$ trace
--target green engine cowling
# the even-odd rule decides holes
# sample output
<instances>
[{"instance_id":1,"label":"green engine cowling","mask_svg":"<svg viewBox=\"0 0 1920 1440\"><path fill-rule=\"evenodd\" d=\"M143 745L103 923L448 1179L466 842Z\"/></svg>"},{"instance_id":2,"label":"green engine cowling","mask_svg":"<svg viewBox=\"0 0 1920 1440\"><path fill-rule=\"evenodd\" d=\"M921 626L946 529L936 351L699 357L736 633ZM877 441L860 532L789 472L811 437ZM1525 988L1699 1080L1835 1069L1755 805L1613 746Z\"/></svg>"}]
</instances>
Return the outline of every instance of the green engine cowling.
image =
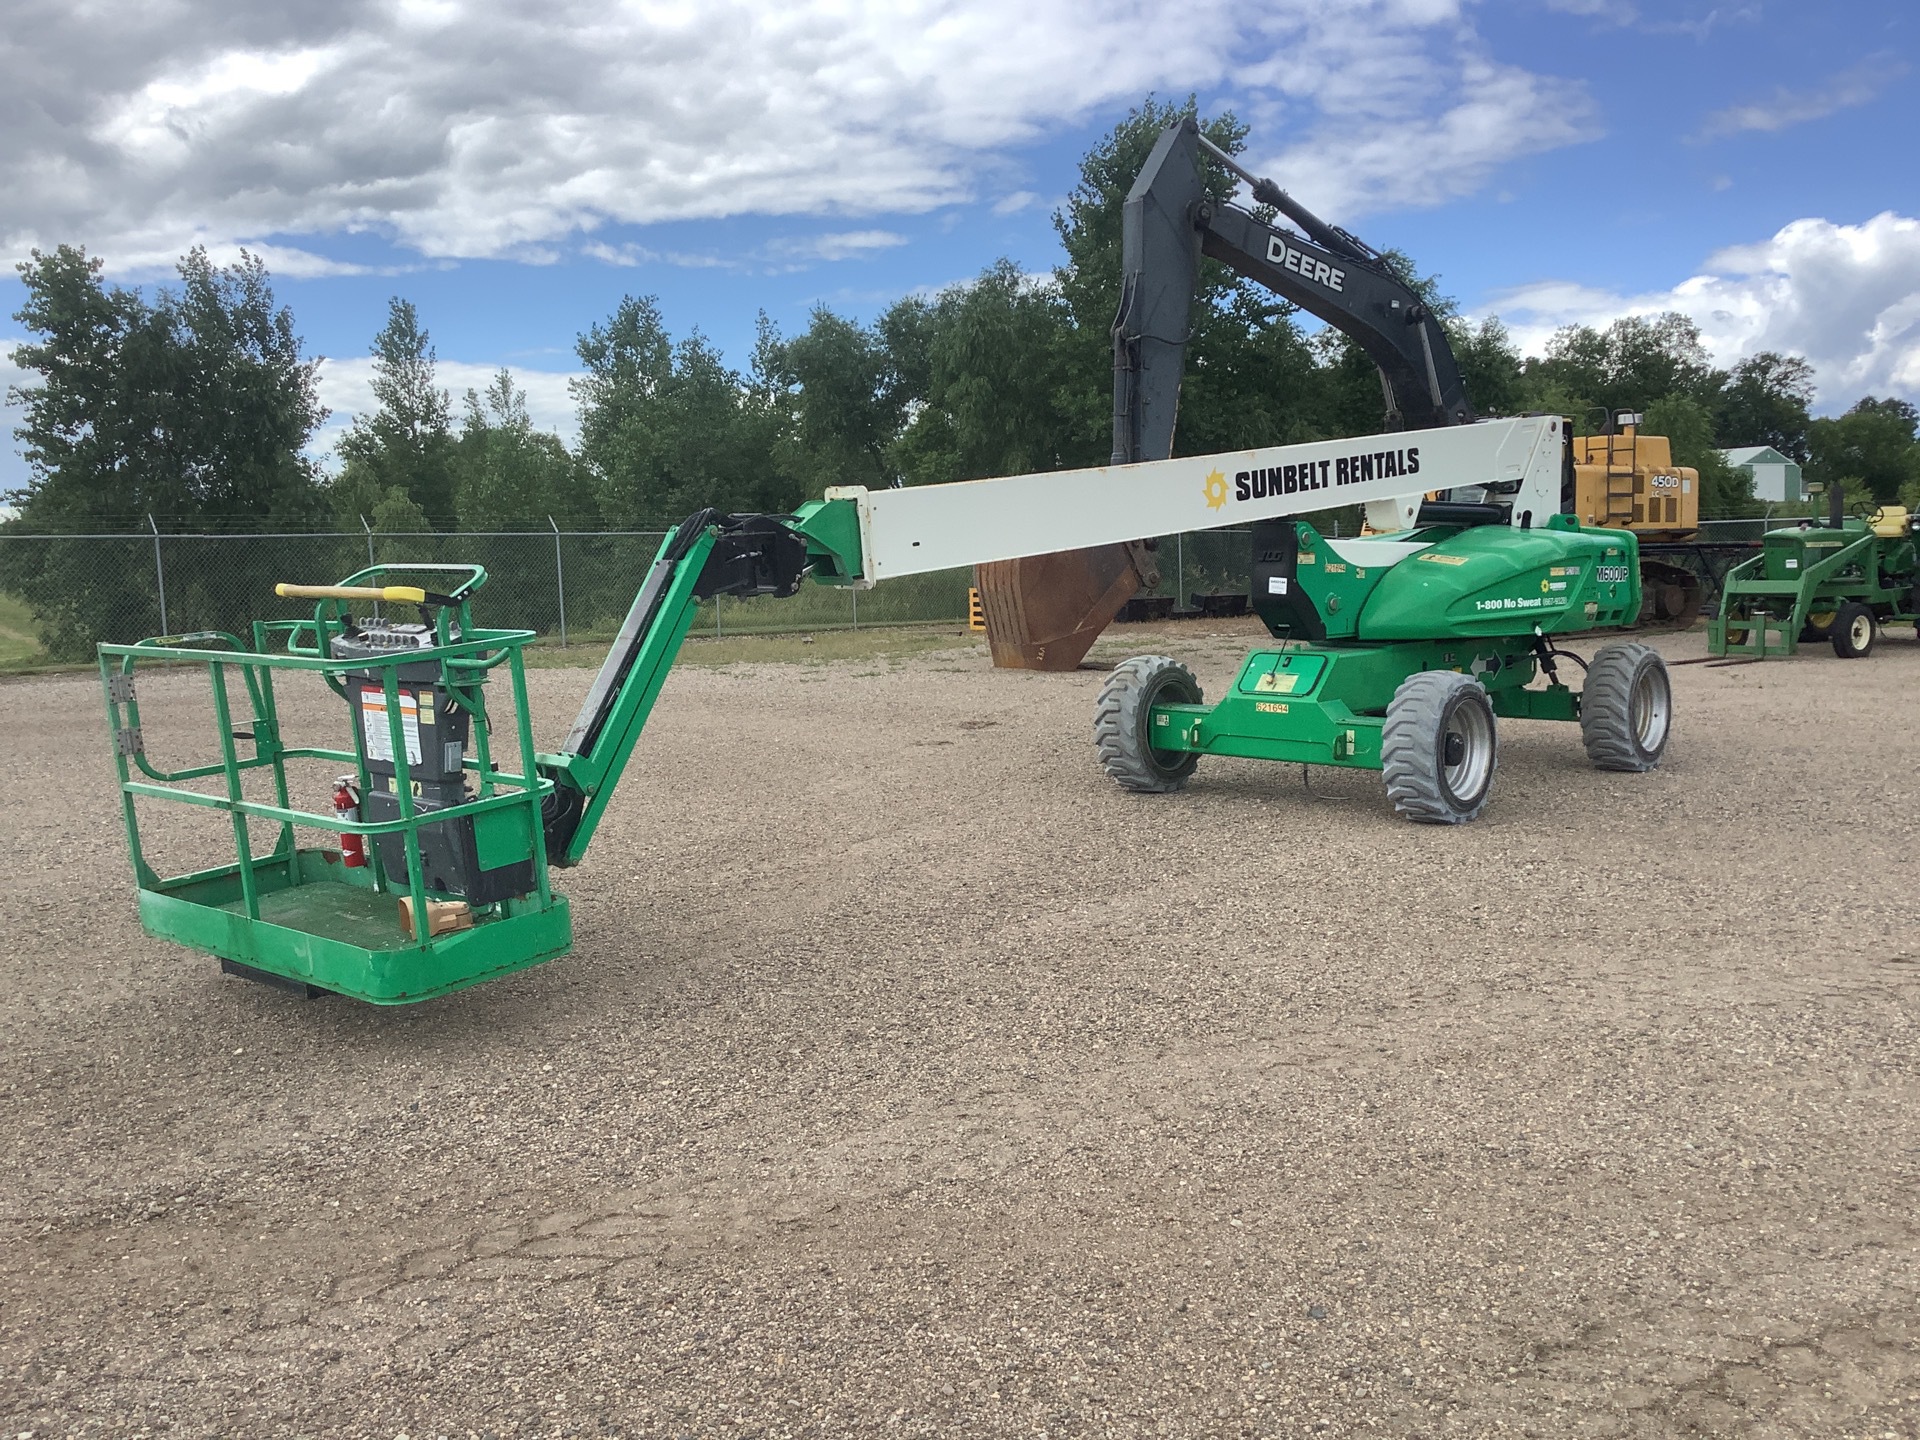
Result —
<instances>
[{"instance_id":1,"label":"green engine cowling","mask_svg":"<svg viewBox=\"0 0 1920 1440\"><path fill-rule=\"evenodd\" d=\"M1282 521L1255 534L1253 575L1254 607L1275 635L1310 641L1373 643L1566 632L1629 624L1637 616L1641 600L1637 543L1631 532L1582 526L1573 516L1553 516L1541 527L1521 530L1502 525L1432 527L1360 540L1330 541L1306 522Z\"/></svg>"}]
</instances>

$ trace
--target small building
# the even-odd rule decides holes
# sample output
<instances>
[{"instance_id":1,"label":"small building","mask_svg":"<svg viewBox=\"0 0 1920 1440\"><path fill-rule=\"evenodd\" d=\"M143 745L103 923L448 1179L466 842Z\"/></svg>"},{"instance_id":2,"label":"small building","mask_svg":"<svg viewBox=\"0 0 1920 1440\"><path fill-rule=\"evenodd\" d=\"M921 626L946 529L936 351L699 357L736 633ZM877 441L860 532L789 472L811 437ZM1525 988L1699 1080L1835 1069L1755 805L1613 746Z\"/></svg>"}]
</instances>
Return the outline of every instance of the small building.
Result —
<instances>
[{"instance_id":1,"label":"small building","mask_svg":"<svg viewBox=\"0 0 1920 1440\"><path fill-rule=\"evenodd\" d=\"M1728 449L1721 452L1730 467L1750 476L1753 497L1760 502L1797 502L1807 498L1800 465L1769 445Z\"/></svg>"}]
</instances>

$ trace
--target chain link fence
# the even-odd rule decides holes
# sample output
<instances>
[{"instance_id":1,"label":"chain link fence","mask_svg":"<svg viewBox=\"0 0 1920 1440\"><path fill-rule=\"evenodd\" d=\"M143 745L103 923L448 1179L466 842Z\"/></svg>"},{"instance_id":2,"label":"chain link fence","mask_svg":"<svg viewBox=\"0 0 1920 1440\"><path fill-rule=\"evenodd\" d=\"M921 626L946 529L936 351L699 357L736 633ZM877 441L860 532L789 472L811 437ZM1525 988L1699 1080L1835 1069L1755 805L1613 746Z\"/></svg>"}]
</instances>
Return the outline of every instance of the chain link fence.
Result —
<instances>
[{"instance_id":1,"label":"chain link fence","mask_svg":"<svg viewBox=\"0 0 1920 1440\"><path fill-rule=\"evenodd\" d=\"M305 606L272 595L277 581L328 582L380 562L459 562L485 565L489 578L477 607L489 625L532 630L555 645L600 645L616 632L666 532L486 532L235 534L170 534L155 528L136 534L27 535L0 531L0 664L86 661L98 641L129 642L157 635L216 629L243 636L253 618L305 614ZM971 572L961 569L894 580L867 592L806 583L795 598L719 598L700 607L695 634L774 633L871 625L965 623ZM1160 537L1155 550L1160 582L1144 592L1140 614L1232 613L1249 591L1250 530L1226 529ZM1702 522L1702 541L1751 541L1789 517L1766 516Z\"/></svg>"},{"instance_id":2,"label":"chain link fence","mask_svg":"<svg viewBox=\"0 0 1920 1440\"><path fill-rule=\"evenodd\" d=\"M329 583L377 562L480 563L489 574L475 610L491 626L532 630L557 646L602 644L618 630L666 531L594 532L171 534L156 530L144 534L0 535L0 662L86 661L98 642L131 642L154 636L212 630L243 637L253 618L296 618L310 607L273 596L275 582ZM721 597L701 605L694 633L754 633L914 623L966 623L971 572L957 570L901 579L867 592L808 583L791 599Z\"/></svg>"}]
</instances>

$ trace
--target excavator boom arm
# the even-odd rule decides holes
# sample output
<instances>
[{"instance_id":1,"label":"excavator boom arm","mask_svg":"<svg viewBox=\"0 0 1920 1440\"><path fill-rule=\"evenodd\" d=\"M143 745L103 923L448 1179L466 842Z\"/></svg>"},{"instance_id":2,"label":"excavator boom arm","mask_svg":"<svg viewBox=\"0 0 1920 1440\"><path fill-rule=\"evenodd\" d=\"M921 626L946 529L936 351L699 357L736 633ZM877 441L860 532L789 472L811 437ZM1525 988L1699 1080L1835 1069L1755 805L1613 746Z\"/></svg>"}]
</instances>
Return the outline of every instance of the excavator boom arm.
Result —
<instances>
[{"instance_id":1,"label":"excavator boom arm","mask_svg":"<svg viewBox=\"0 0 1920 1440\"><path fill-rule=\"evenodd\" d=\"M1170 456L1200 255L1214 258L1354 338L1381 371L1389 429L1425 429L1468 423L1474 418L1444 326L1384 258L1344 231L1325 223L1270 182L1253 176L1206 140L1190 117L1164 131L1123 205L1123 293L1113 332L1115 387L1113 460L1120 464ZM1273 205L1302 228L1302 234L1270 226L1248 211L1208 194L1200 165L1203 148L1252 185L1255 199Z\"/></svg>"}]
</instances>

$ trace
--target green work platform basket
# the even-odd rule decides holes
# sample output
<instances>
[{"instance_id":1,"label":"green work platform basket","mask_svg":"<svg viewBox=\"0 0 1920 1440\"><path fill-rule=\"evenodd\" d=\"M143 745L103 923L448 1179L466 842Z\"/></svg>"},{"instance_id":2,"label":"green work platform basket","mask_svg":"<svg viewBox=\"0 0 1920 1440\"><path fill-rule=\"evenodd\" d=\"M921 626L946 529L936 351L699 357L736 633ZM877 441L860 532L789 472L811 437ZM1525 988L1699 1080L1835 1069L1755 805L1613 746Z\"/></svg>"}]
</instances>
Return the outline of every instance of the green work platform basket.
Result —
<instances>
[{"instance_id":1,"label":"green work platform basket","mask_svg":"<svg viewBox=\"0 0 1920 1440\"><path fill-rule=\"evenodd\" d=\"M233 634L209 631L99 647L99 662L143 927L151 934L217 956L228 970L311 994L331 992L382 1005L411 1004L564 955L572 945L568 902L549 888L541 805L554 786L539 773L529 717L522 651L533 632L475 629L467 600L486 580L481 566L372 566L331 587L280 587L283 595L318 598L312 619L253 622L250 650ZM158 769L146 753L137 683L144 667L199 667L208 675L216 759L174 770ZM135 805L141 800L210 808L230 815L235 859L213 868L162 878L146 859ZM353 750L287 745L282 738L274 677L286 671L316 672L340 699L355 741ZM291 804L287 762L320 760L357 779L356 796L388 795L391 818L301 810ZM427 859L455 826L491 874L514 876L513 893L489 893L479 900L437 883ZM346 604L362 600L422 607L420 624L400 627L410 648L342 657L340 641L366 638ZM475 753L422 748L433 715L456 710ZM448 593L373 582L399 571L458 571ZM510 678L512 723L497 727L487 708L488 677L503 667ZM455 802L427 808L420 778L438 764L449 768ZM359 846L301 847L296 826L359 838ZM509 734L517 750L518 772L495 767L493 743ZM238 672L252 714L237 720L228 681ZM248 820L267 821L276 837L269 848L256 846Z\"/></svg>"}]
</instances>

